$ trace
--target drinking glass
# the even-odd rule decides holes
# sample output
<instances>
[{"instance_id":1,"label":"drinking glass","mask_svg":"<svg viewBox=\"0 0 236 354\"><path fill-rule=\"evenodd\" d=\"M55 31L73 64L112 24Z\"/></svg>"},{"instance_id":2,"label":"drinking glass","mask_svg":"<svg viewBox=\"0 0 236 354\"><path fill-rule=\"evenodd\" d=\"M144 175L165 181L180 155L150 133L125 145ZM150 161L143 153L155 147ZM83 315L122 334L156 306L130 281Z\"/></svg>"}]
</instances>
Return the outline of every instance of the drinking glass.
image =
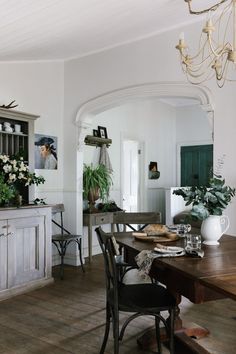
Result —
<instances>
[{"instance_id":1,"label":"drinking glass","mask_svg":"<svg viewBox=\"0 0 236 354\"><path fill-rule=\"evenodd\" d=\"M189 231L190 233L191 228L191 225L189 224L177 224L177 234L180 236L185 236Z\"/></svg>"},{"instance_id":2,"label":"drinking glass","mask_svg":"<svg viewBox=\"0 0 236 354\"><path fill-rule=\"evenodd\" d=\"M193 250L200 250L201 248L201 235L195 234L187 234L186 237L186 249Z\"/></svg>"}]
</instances>

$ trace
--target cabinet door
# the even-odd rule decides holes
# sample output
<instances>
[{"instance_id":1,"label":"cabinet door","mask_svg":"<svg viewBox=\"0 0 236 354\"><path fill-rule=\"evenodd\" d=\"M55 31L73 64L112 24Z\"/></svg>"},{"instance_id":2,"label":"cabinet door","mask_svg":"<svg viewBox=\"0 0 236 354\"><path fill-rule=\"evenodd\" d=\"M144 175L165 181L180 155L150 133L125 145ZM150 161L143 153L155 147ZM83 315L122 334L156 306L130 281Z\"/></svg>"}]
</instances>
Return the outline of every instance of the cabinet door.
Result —
<instances>
[{"instance_id":1,"label":"cabinet door","mask_svg":"<svg viewBox=\"0 0 236 354\"><path fill-rule=\"evenodd\" d=\"M7 238L6 234L7 230L6 225L7 227L7 221L1 220L0 223L0 290L6 289L7 287Z\"/></svg>"},{"instance_id":2,"label":"cabinet door","mask_svg":"<svg viewBox=\"0 0 236 354\"><path fill-rule=\"evenodd\" d=\"M45 273L45 258L44 249L45 237L44 216L35 216L37 217L13 219L8 220L8 232L13 233L8 238L8 287L14 286L44 277Z\"/></svg>"}]
</instances>

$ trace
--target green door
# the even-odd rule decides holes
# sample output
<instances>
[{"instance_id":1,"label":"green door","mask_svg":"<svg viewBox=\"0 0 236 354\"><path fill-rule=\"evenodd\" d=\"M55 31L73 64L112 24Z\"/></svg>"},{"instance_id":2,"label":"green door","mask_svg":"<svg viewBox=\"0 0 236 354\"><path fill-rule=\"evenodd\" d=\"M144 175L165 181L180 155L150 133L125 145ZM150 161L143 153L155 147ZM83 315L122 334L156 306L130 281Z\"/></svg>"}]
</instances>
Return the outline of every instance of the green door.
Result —
<instances>
[{"instance_id":1,"label":"green door","mask_svg":"<svg viewBox=\"0 0 236 354\"><path fill-rule=\"evenodd\" d=\"M181 186L196 186L207 185L210 177L212 176L213 164L213 144L209 145L205 145L185 146L181 147Z\"/></svg>"}]
</instances>

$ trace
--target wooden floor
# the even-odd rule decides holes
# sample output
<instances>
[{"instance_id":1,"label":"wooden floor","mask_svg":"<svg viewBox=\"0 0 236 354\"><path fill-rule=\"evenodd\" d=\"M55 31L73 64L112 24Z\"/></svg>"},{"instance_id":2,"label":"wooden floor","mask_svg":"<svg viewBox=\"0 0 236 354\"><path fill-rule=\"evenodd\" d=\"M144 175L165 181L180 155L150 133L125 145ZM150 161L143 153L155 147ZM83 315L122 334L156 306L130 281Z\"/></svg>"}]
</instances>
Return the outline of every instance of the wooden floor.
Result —
<instances>
[{"instance_id":1,"label":"wooden floor","mask_svg":"<svg viewBox=\"0 0 236 354\"><path fill-rule=\"evenodd\" d=\"M0 302L0 354L66 354L70 353L77 354L98 354L102 340L104 331L105 314L104 303L105 299L103 266L101 256L95 256L92 265L85 264L86 274L82 273L80 268L66 267L65 272L65 278L62 282L58 277L58 269L54 269L55 283L41 289ZM211 333L207 338L198 339L198 343L209 350L213 354L236 354L236 302L229 300L222 300L200 305L194 305L185 300L181 310L185 320L195 322L210 329ZM142 334L144 330L153 325L153 318L142 317L138 319L129 325L124 339L121 346L120 354L146 354L151 353L138 348L136 341L137 336ZM106 354L113 354L112 337L107 344ZM169 353L165 348L163 354Z\"/></svg>"}]
</instances>

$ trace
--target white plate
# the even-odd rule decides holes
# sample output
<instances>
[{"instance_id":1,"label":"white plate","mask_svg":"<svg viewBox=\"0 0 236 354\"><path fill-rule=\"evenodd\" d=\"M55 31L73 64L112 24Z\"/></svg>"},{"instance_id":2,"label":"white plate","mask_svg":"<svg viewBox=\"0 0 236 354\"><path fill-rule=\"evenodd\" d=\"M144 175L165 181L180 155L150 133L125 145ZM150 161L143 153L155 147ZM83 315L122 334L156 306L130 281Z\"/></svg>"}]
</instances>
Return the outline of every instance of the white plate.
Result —
<instances>
[{"instance_id":1,"label":"white plate","mask_svg":"<svg viewBox=\"0 0 236 354\"><path fill-rule=\"evenodd\" d=\"M176 253L180 253L184 251L185 250L181 247L169 246L171 247L159 248L155 247L154 250L155 251L159 253L166 253L170 254L171 252L171 254Z\"/></svg>"}]
</instances>

